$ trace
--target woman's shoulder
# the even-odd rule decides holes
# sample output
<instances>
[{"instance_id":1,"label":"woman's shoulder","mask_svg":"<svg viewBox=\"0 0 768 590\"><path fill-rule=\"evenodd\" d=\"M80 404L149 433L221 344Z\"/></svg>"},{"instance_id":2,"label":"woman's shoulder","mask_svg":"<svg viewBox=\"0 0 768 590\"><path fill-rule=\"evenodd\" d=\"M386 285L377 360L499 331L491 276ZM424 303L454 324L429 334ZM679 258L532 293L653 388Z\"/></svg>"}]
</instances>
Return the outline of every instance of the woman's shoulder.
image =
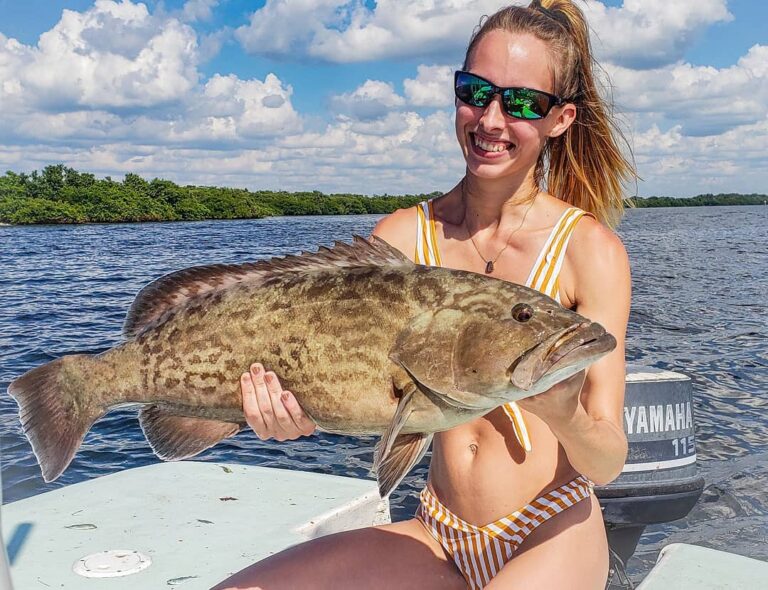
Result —
<instances>
[{"instance_id":1,"label":"woman's shoulder","mask_svg":"<svg viewBox=\"0 0 768 590\"><path fill-rule=\"evenodd\" d=\"M611 229L590 215L583 215L576 225L566 252L566 262L563 268L564 287L571 301L582 301L589 293L588 297L610 295L626 288L630 282L630 267L627 252L619 236Z\"/></svg>"},{"instance_id":2,"label":"woman's shoulder","mask_svg":"<svg viewBox=\"0 0 768 590\"><path fill-rule=\"evenodd\" d=\"M417 209L418 205L406 208L399 209L379 220L372 232L372 234L384 240L407 256L411 257L416 245L416 239Z\"/></svg>"},{"instance_id":3,"label":"woman's shoulder","mask_svg":"<svg viewBox=\"0 0 768 590\"><path fill-rule=\"evenodd\" d=\"M610 228L596 219L592 214L586 212L579 219L575 226L567 253L571 258L579 260L599 260L607 256L614 256L620 254L626 255L626 251L620 237Z\"/></svg>"},{"instance_id":4,"label":"woman's shoulder","mask_svg":"<svg viewBox=\"0 0 768 590\"><path fill-rule=\"evenodd\" d=\"M565 256L575 256L579 258L591 255L604 248L613 249L619 248L623 251L623 245L617 234L598 220L594 214L569 203L550 194L545 192L546 217L550 220L553 228L560 223L559 227L568 226L575 218L576 220ZM582 213L577 218L572 212Z\"/></svg>"},{"instance_id":5,"label":"woman's shoulder","mask_svg":"<svg viewBox=\"0 0 768 590\"><path fill-rule=\"evenodd\" d=\"M415 250L418 224L418 210L426 203L432 203L431 212L437 224L443 224L443 215L448 212L446 198L449 194L444 194L438 197L427 199L414 206L397 210L381 219L374 228L372 233L384 240L405 254L411 256Z\"/></svg>"},{"instance_id":6,"label":"woman's shoulder","mask_svg":"<svg viewBox=\"0 0 768 590\"><path fill-rule=\"evenodd\" d=\"M619 236L587 211L561 201L556 207L557 215L563 217L569 211L577 211L587 213L578 217L565 252L565 260L561 274L561 285L565 293L561 294L564 304L571 304L582 299L587 292L600 291L610 292L612 287L629 282L630 273L628 257L624 246Z\"/></svg>"}]
</instances>

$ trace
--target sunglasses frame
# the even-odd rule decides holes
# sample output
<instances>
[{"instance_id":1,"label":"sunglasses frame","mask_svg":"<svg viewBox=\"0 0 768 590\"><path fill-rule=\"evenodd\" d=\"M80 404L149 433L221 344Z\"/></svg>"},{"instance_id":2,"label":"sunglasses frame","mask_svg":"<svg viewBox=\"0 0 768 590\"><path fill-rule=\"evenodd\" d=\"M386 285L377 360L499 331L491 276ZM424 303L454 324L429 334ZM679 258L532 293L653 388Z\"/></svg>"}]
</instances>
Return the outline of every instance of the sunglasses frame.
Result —
<instances>
[{"instance_id":1,"label":"sunglasses frame","mask_svg":"<svg viewBox=\"0 0 768 590\"><path fill-rule=\"evenodd\" d=\"M541 90L524 87L500 87L485 79L473 73L461 70L456 70L454 76L454 91L456 98L465 104L478 108L486 108L497 94L501 96L501 102L504 113L513 118L524 120L538 120L546 118L553 107L565 104L566 100L553 94ZM509 111L507 96L516 91L522 91L533 92L544 96L549 100L548 105L543 115L536 117L524 117L513 114ZM465 75L473 77L481 81L490 87L491 93L487 101L484 105L477 105L467 101L460 97L458 93L458 83L460 75Z\"/></svg>"}]
</instances>

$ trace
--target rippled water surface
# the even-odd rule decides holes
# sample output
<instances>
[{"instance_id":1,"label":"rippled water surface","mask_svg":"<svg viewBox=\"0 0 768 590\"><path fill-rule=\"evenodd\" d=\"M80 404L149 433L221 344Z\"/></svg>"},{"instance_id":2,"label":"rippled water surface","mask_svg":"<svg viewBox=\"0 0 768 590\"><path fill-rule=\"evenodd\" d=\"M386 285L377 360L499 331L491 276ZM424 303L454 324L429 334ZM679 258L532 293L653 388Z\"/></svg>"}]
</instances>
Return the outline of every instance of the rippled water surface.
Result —
<instances>
[{"instance_id":1,"label":"rippled water surface","mask_svg":"<svg viewBox=\"0 0 768 590\"><path fill-rule=\"evenodd\" d=\"M700 468L708 484L702 498L687 519L647 529L631 568L636 578L649 568L662 545L671 541L698 543L768 560L768 293L768 206L632 210L619 229L632 261L633 305L628 334L627 360L686 373L693 378ZM93 427L68 470L55 483L44 484L27 440L21 434L15 402L4 393L9 382L24 371L70 352L99 352L120 342L123 317L137 291L153 278L182 267L217 262L239 262L309 249L357 234L368 235L379 216L340 216L209 222L71 226L0 227L0 427L4 502L12 501L86 479L157 461L142 435L134 411L114 410ZM369 476L373 440L323 435L287 443L261 442L248 431L198 456L200 460L238 462L353 476ZM428 456L392 496L393 516L398 519L412 514L426 474Z\"/></svg>"}]
</instances>

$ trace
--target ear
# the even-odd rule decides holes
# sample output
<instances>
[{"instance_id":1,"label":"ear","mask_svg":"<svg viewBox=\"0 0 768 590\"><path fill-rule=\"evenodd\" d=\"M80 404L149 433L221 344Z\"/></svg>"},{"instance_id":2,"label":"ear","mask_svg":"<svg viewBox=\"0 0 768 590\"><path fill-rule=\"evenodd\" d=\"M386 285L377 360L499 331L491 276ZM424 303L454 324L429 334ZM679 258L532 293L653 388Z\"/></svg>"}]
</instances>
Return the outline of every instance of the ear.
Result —
<instances>
[{"instance_id":1,"label":"ear","mask_svg":"<svg viewBox=\"0 0 768 590\"><path fill-rule=\"evenodd\" d=\"M552 113L557 115L556 116L555 122L549 131L547 135L553 138L563 134L571 124L575 121L576 115L576 106L571 103L567 103L561 106L553 108Z\"/></svg>"}]
</instances>

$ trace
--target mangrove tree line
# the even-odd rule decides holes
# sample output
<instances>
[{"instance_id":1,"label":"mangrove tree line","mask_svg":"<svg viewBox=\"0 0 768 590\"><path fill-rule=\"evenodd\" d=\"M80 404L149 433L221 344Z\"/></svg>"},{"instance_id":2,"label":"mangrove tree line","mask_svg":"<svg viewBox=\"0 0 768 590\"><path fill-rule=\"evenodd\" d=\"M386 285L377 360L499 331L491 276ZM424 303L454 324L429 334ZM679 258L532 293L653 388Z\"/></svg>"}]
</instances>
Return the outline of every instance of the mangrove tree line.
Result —
<instances>
[{"instance_id":1,"label":"mangrove tree line","mask_svg":"<svg viewBox=\"0 0 768 590\"><path fill-rule=\"evenodd\" d=\"M0 179L0 222L16 224L157 221L253 218L284 215L386 214L400 208L411 206L422 200L441 193L395 196L386 195L370 196L350 194L324 194L318 191L304 192L273 191L187 185L181 186L171 181L156 178L148 181L133 173L126 174L121 182L108 177L99 180L94 174L80 172L60 164L45 167L41 172L23 173L6 172ZM740 204L763 204L768 198L764 195L702 195L691 198L650 197L634 199L634 206L641 207Z\"/></svg>"}]
</instances>

